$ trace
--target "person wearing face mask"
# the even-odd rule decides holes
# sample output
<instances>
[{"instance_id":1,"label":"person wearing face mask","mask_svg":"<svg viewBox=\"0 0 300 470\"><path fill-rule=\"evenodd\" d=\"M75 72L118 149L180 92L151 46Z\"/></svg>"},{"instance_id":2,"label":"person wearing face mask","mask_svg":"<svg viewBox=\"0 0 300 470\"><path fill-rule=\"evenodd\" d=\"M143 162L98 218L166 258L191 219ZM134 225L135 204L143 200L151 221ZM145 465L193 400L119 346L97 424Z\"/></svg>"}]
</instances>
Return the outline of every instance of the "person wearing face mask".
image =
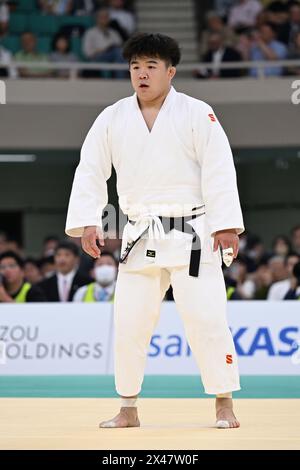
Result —
<instances>
[{"instance_id":1,"label":"person wearing face mask","mask_svg":"<svg viewBox=\"0 0 300 470\"><path fill-rule=\"evenodd\" d=\"M74 297L73 301L80 302L114 301L114 295L117 272L117 264L113 255L109 252L102 252L101 258L96 259L93 271L93 277L95 278L95 282L89 284L78 289Z\"/></svg>"}]
</instances>

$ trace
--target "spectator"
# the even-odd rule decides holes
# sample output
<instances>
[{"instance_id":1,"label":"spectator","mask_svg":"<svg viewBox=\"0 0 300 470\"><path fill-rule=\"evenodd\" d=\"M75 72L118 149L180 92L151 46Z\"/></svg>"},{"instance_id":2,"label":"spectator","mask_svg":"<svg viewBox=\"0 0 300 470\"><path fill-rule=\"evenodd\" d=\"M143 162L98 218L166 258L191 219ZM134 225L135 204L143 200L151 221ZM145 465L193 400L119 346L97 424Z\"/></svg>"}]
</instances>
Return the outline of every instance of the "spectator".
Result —
<instances>
[{"instance_id":1,"label":"spectator","mask_svg":"<svg viewBox=\"0 0 300 470\"><path fill-rule=\"evenodd\" d=\"M23 249L20 243L20 242L15 239L10 238L7 242L7 249L8 251L12 251L19 255L22 259L23 257Z\"/></svg>"},{"instance_id":2,"label":"spectator","mask_svg":"<svg viewBox=\"0 0 300 470\"><path fill-rule=\"evenodd\" d=\"M226 292L227 296L227 300L241 300L242 298L237 289L237 284L234 280L225 277Z\"/></svg>"},{"instance_id":3,"label":"spectator","mask_svg":"<svg viewBox=\"0 0 300 470\"><path fill-rule=\"evenodd\" d=\"M280 31L280 40L286 44L291 49L295 41L295 37L300 31L300 4L297 2L291 2L289 9L289 20L282 27Z\"/></svg>"},{"instance_id":4,"label":"spectator","mask_svg":"<svg viewBox=\"0 0 300 470\"><path fill-rule=\"evenodd\" d=\"M300 262L299 262L294 265L293 272L293 278L291 282L291 287L287 293L284 298L284 300L300 300Z\"/></svg>"},{"instance_id":5,"label":"spectator","mask_svg":"<svg viewBox=\"0 0 300 470\"><path fill-rule=\"evenodd\" d=\"M9 10L8 6L6 1L4 1L0 0L0 39L1 39L6 36L7 32L8 32L9 20L10 17Z\"/></svg>"},{"instance_id":6,"label":"spectator","mask_svg":"<svg viewBox=\"0 0 300 470\"><path fill-rule=\"evenodd\" d=\"M70 38L65 35L59 34L55 36L52 44L52 48L53 52L50 55L50 61L56 63L60 63L64 62L71 63L78 62L79 58L74 53L69 50L71 49L70 42ZM54 76L61 78L68 78L70 75L70 71L67 69L60 69L54 71Z\"/></svg>"},{"instance_id":7,"label":"spectator","mask_svg":"<svg viewBox=\"0 0 300 470\"><path fill-rule=\"evenodd\" d=\"M58 245L60 241L59 239L60 238L55 235L50 235L45 238L43 242L42 256L45 257L53 256Z\"/></svg>"},{"instance_id":8,"label":"spectator","mask_svg":"<svg viewBox=\"0 0 300 470\"><path fill-rule=\"evenodd\" d=\"M94 264L93 275L96 281L82 287L75 293L73 301L78 302L85 302L108 301L113 300L115 288L117 272L117 264L115 258L111 253L103 251L100 258L96 259Z\"/></svg>"},{"instance_id":9,"label":"spectator","mask_svg":"<svg viewBox=\"0 0 300 470\"><path fill-rule=\"evenodd\" d=\"M300 32L298 32L294 37L294 43L291 47L289 53L288 58L292 60L300 60ZM296 67L295 66L293 67L289 67L288 72L292 75L300 75L300 66Z\"/></svg>"},{"instance_id":10,"label":"spectator","mask_svg":"<svg viewBox=\"0 0 300 470\"><path fill-rule=\"evenodd\" d=\"M38 5L42 13L46 14L61 15L66 15L71 14L73 7L73 0L38 0Z\"/></svg>"},{"instance_id":11,"label":"spectator","mask_svg":"<svg viewBox=\"0 0 300 470\"><path fill-rule=\"evenodd\" d=\"M233 46L237 41L237 37L232 29L225 25L223 20L221 16L215 11L209 11L206 15L206 29L202 32L201 36L200 47L200 53L201 57L208 52L209 46L209 38L212 33L218 33L222 34L225 46Z\"/></svg>"},{"instance_id":12,"label":"spectator","mask_svg":"<svg viewBox=\"0 0 300 470\"><path fill-rule=\"evenodd\" d=\"M122 241L119 237L119 235L116 230L112 229L105 232L105 251L107 251L114 255L114 259L119 259L121 248Z\"/></svg>"},{"instance_id":13,"label":"spectator","mask_svg":"<svg viewBox=\"0 0 300 470\"><path fill-rule=\"evenodd\" d=\"M125 42L134 32L136 28L136 24L134 16L131 12L124 10L124 0L109 0L109 7L110 27L116 30L120 35Z\"/></svg>"},{"instance_id":14,"label":"spectator","mask_svg":"<svg viewBox=\"0 0 300 470\"><path fill-rule=\"evenodd\" d=\"M47 279L51 277L55 274L55 263L54 256L48 256L40 259L39 262L40 269L42 276L43 279Z\"/></svg>"},{"instance_id":15,"label":"spectator","mask_svg":"<svg viewBox=\"0 0 300 470\"><path fill-rule=\"evenodd\" d=\"M5 251L8 251L8 236L6 232L4 231L0 231L0 254Z\"/></svg>"},{"instance_id":16,"label":"spectator","mask_svg":"<svg viewBox=\"0 0 300 470\"><path fill-rule=\"evenodd\" d=\"M12 60L12 56L11 52L7 50L7 49L0 45L0 77L3 77L16 78L17 76L16 68L11 65Z\"/></svg>"},{"instance_id":17,"label":"spectator","mask_svg":"<svg viewBox=\"0 0 300 470\"><path fill-rule=\"evenodd\" d=\"M267 300L283 300L288 291L292 288L292 281L294 277L293 274L293 268L300 260L299 255L291 253L285 258L285 262L287 273L287 278L283 280L274 283L270 288L268 295Z\"/></svg>"},{"instance_id":18,"label":"spectator","mask_svg":"<svg viewBox=\"0 0 300 470\"><path fill-rule=\"evenodd\" d=\"M98 62L121 63L125 63L122 53L121 44L122 46L122 39L118 33L109 27L109 13L107 9L100 9L96 15L96 26L91 28L86 31L83 37L83 52L86 58L91 61ZM122 78L125 76L123 71L115 71L116 77Z\"/></svg>"},{"instance_id":19,"label":"spectator","mask_svg":"<svg viewBox=\"0 0 300 470\"><path fill-rule=\"evenodd\" d=\"M245 300L252 299L255 293L255 284L252 275L248 275L247 270L247 264L243 257L239 256L233 263L230 267L226 269L224 275L226 281L227 293L228 297L228 287L233 286L235 287L235 292L240 298Z\"/></svg>"},{"instance_id":20,"label":"spectator","mask_svg":"<svg viewBox=\"0 0 300 470\"><path fill-rule=\"evenodd\" d=\"M255 26L257 15L261 12L262 8L261 3L257 0L238 0L238 3L230 9L228 21L228 25L236 31L240 32L246 28L251 28Z\"/></svg>"},{"instance_id":21,"label":"spectator","mask_svg":"<svg viewBox=\"0 0 300 470\"><path fill-rule=\"evenodd\" d=\"M22 258L13 251L5 251L0 256L0 302L14 302L18 303L31 302L42 302L46 300L45 296L37 286L33 286L28 282L25 281L24 272L24 262Z\"/></svg>"},{"instance_id":22,"label":"spectator","mask_svg":"<svg viewBox=\"0 0 300 470\"><path fill-rule=\"evenodd\" d=\"M235 2L235 0L214 0L214 7L217 12L222 18L226 18L228 14L228 13L233 6Z\"/></svg>"},{"instance_id":23,"label":"spectator","mask_svg":"<svg viewBox=\"0 0 300 470\"><path fill-rule=\"evenodd\" d=\"M80 255L79 268L80 273L81 273L87 276L90 276L91 271L93 270L94 264L94 259L89 255L82 250L81 242L80 238L71 237L67 236L65 239L74 243L78 246L79 251Z\"/></svg>"},{"instance_id":24,"label":"spectator","mask_svg":"<svg viewBox=\"0 0 300 470\"><path fill-rule=\"evenodd\" d=\"M267 264L263 262L257 269L253 277L255 285L255 292L253 298L257 300L266 300L268 295L268 292L272 283L273 279L272 278L272 272L270 268Z\"/></svg>"},{"instance_id":25,"label":"spectator","mask_svg":"<svg viewBox=\"0 0 300 470\"><path fill-rule=\"evenodd\" d=\"M72 13L79 16L90 15L96 10L97 10L98 2L97 0L73 0L73 11Z\"/></svg>"},{"instance_id":26,"label":"spectator","mask_svg":"<svg viewBox=\"0 0 300 470\"><path fill-rule=\"evenodd\" d=\"M36 37L33 33L29 32L24 32L21 37L22 50L15 54L15 60L22 62L47 62L47 54L39 53L36 49L36 43L37 45ZM30 66L19 69L19 76L26 78L32 78L47 77L51 76L51 71L48 69L35 67L33 66Z\"/></svg>"},{"instance_id":27,"label":"spectator","mask_svg":"<svg viewBox=\"0 0 300 470\"><path fill-rule=\"evenodd\" d=\"M277 255L269 258L267 264L271 272L272 276L272 283L276 282L281 281L287 278L288 274L286 267L285 256Z\"/></svg>"},{"instance_id":28,"label":"spectator","mask_svg":"<svg viewBox=\"0 0 300 470\"><path fill-rule=\"evenodd\" d=\"M91 278L83 275L78 272L79 256L79 249L74 243L68 242L60 242L56 249L54 258L55 260L55 267L56 271L54 275L40 282L39 285L45 294L48 301L53 302L61 301L62 302L72 301L74 295L78 288L91 282Z\"/></svg>"},{"instance_id":29,"label":"spectator","mask_svg":"<svg viewBox=\"0 0 300 470\"><path fill-rule=\"evenodd\" d=\"M297 225L292 229L291 234L292 247L293 251L300 255L300 225Z\"/></svg>"},{"instance_id":30,"label":"spectator","mask_svg":"<svg viewBox=\"0 0 300 470\"><path fill-rule=\"evenodd\" d=\"M30 258L25 259L24 264L24 273L26 281L30 283L32 285L36 284L42 280L43 278L39 268L39 263L33 258L28 257Z\"/></svg>"},{"instance_id":31,"label":"spectator","mask_svg":"<svg viewBox=\"0 0 300 470\"><path fill-rule=\"evenodd\" d=\"M280 235L276 237L275 238L272 243L272 251L274 255L284 256L285 257L288 255L291 250L291 244L288 238L284 235Z\"/></svg>"},{"instance_id":32,"label":"spectator","mask_svg":"<svg viewBox=\"0 0 300 470\"><path fill-rule=\"evenodd\" d=\"M195 76L199 78L232 78L241 76L241 69L220 69L220 64L228 62L240 62L242 58L239 52L234 49L235 48L225 46L223 38L220 33L211 33L208 40L208 51L203 57L203 62L213 63L211 69L200 69L196 71Z\"/></svg>"},{"instance_id":33,"label":"spectator","mask_svg":"<svg viewBox=\"0 0 300 470\"><path fill-rule=\"evenodd\" d=\"M243 61L248 61L250 60L250 56L252 44L252 33L246 32L242 33L238 35L238 39L235 49L239 52L241 56Z\"/></svg>"},{"instance_id":34,"label":"spectator","mask_svg":"<svg viewBox=\"0 0 300 470\"><path fill-rule=\"evenodd\" d=\"M266 256L265 251L264 245L260 237L253 235L247 234L247 242L245 250L244 258L247 264L247 271L251 273L256 270L259 265L264 261Z\"/></svg>"},{"instance_id":35,"label":"spectator","mask_svg":"<svg viewBox=\"0 0 300 470\"><path fill-rule=\"evenodd\" d=\"M267 61L282 60L287 57L287 50L284 44L276 40L276 33L274 27L271 23L263 23L259 28L258 32L253 33L253 44L250 53L250 59L253 61ZM264 72L265 76L281 76L283 72L283 68L277 66L275 67L265 67ZM250 71L250 75L256 77L259 75L258 69L253 67Z\"/></svg>"}]
</instances>

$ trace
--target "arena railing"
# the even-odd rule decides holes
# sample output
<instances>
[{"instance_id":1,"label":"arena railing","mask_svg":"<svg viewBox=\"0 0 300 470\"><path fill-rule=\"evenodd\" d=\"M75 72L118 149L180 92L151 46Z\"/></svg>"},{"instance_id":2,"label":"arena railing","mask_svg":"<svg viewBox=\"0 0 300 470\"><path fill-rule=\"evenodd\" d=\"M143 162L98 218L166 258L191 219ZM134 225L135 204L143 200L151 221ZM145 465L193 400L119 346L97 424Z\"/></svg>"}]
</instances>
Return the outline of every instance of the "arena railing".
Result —
<instances>
[{"instance_id":1,"label":"arena railing","mask_svg":"<svg viewBox=\"0 0 300 470\"><path fill-rule=\"evenodd\" d=\"M29 62L13 61L9 64L0 62L0 68L5 68L9 71L13 70L17 71L22 68L27 69L36 69L56 71L63 70L69 71L69 75L67 78L74 80L75 79L80 78L79 72L88 70L93 71L115 71L128 70L128 65L126 64L90 62L57 63L53 62ZM270 78L265 74L265 69L281 67L281 68L286 69L299 68L298 74L300 80L300 60L280 60L276 61L255 61L233 62L220 63L217 66L219 70L244 70L257 69L257 78L261 79ZM196 63L186 63L182 64L177 67L178 74L191 72L191 77L193 76L193 72L206 69L211 70L216 66L212 63L198 62ZM240 76L236 78L248 78L251 76L246 73L244 76ZM293 75L293 73L289 73L289 75Z\"/></svg>"}]
</instances>

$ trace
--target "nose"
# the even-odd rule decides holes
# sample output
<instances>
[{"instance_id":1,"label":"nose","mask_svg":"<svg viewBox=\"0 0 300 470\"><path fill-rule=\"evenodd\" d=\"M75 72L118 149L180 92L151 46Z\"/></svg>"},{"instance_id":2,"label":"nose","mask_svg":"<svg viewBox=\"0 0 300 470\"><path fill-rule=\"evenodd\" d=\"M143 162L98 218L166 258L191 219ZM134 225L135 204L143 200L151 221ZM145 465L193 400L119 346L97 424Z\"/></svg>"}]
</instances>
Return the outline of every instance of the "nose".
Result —
<instances>
[{"instance_id":1,"label":"nose","mask_svg":"<svg viewBox=\"0 0 300 470\"><path fill-rule=\"evenodd\" d=\"M139 74L139 78L141 79L145 79L148 78L148 74L146 70L141 70Z\"/></svg>"}]
</instances>

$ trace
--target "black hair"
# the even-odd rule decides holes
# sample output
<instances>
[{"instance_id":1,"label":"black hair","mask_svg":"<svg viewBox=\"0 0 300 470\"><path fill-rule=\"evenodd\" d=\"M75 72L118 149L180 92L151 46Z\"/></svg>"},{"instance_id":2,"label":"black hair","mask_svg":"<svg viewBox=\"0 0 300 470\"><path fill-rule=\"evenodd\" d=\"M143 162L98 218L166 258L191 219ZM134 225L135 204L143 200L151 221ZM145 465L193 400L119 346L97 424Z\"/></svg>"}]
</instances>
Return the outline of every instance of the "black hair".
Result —
<instances>
[{"instance_id":1,"label":"black hair","mask_svg":"<svg viewBox=\"0 0 300 470\"><path fill-rule=\"evenodd\" d=\"M117 261L115 257L111 252L107 251L101 251L101 257L104 256L108 256L112 258L116 266L117 266ZM94 263L98 260L96 259L95 258Z\"/></svg>"},{"instance_id":2,"label":"black hair","mask_svg":"<svg viewBox=\"0 0 300 470\"><path fill-rule=\"evenodd\" d=\"M2 252L0 256L0 263L3 259L8 258L13 258L18 265L19 267L23 269L24 265L24 260L15 252L11 250L3 252Z\"/></svg>"},{"instance_id":3,"label":"black hair","mask_svg":"<svg viewBox=\"0 0 300 470\"><path fill-rule=\"evenodd\" d=\"M56 46L57 42L61 39L65 39L67 43L66 53L69 53L71 49L70 36L66 34L61 33L57 33L54 37L52 41L51 47L52 51L56 52ZM51 238L52 240L52 237Z\"/></svg>"},{"instance_id":4,"label":"black hair","mask_svg":"<svg viewBox=\"0 0 300 470\"><path fill-rule=\"evenodd\" d=\"M78 246L74 243L70 241L61 241L57 246L55 250L55 256L59 250L62 249L68 250L74 254L74 256L79 256L79 250Z\"/></svg>"},{"instance_id":5,"label":"black hair","mask_svg":"<svg viewBox=\"0 0 300 470\"><path fill-rule=\"evenodd\" d=\"M30 264L32 264L38 268L39 268L39 261L36 259L32 257L29 257L25 258L24 262L24 266L29 263Z\"/></svg>"},{"instance_id":6,"label":"black hair","mask_svg":"<svg viewBox=\"0 0 300 470\"><path fill-rule=\"evenodd\" d=\"M296 231L300 230L300 225L298 225L294 226L291 230L291 235L293 236L294 235Z\"/></svg>"},{"instance_id":7,"label":"black hair","mask_svg":"<svg viewBox=\"0 0 300 470\"><path fill-rule=\"evenodd\" d=\"M123 48L123 57L130 63L132 59L139 57L156 57L165 61L168 65L176 66L180 61L181 55L178 43L171 37L158 33L136 33L128 39Z\"/></svg>"},{"instance_id":8,"label":"black hair","mask_svg":"<svg viewBox=\"0 0 300 470\"><path fill-rule=\"evenodd\" d=\"M60 240L60 238L56 235L50 235L46 237L45 237L43 241L44 244L48 242L53 240L59 242Z\"/></svg>"},{"instance_id":9,"label":"black hair","mask_svg":"<svg viewBox=\"0 0 300 470\"><path fill-rule=\"evenodd\" d=\"M44 265L49 264L54 264L55 260L54 261L54 256L50 255L52 256L43 257L38 260L39 266L41 269Z\"/></svg>"},{"instance_id":10,"label":"black hair","mask_svg":"<svg viewBox=\"0 0 300 470\"><path fill-rule=\"evenodd\" d=\"M269 27L272 31L274 35L277 35L278 34L278 30L277 26L273 23L269 21L267 21L263 22L260 26L261 27L265 26Z\"/></svg>"},{"instance_id":11,"label":"black hair","mask_svg":"<svg viewBox=\"0 0 300 470\"><path fill-rule=\"evenodd\" d=\"M293 274L297 279L299 283L300 280L300 262L299 262L295 264L293 270Z\"/></svg>"}]
</instances>

